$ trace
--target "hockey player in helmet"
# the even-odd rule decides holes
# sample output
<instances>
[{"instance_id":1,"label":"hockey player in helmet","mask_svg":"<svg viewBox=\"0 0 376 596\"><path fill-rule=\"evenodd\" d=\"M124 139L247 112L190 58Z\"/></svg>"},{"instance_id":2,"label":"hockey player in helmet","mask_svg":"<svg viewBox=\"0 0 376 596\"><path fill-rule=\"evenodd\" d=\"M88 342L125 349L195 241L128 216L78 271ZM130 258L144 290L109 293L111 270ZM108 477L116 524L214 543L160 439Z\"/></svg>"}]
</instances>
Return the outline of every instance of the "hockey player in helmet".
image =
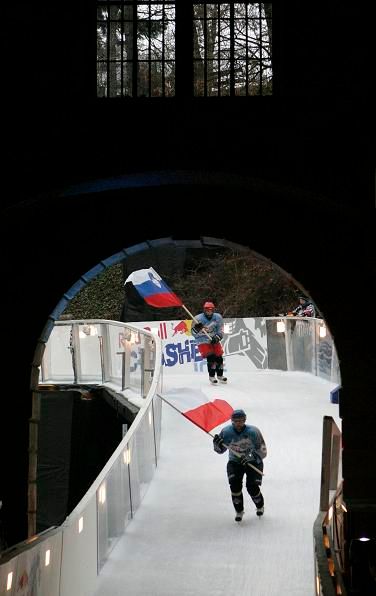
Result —
<instances>
[{"instance_id":1,"label":"hockey player in helmet","mask_svg":"<svg viewBox=\"0 0 376 596\"><path fill-rule=\"evenodd\" d=\"M261 490L262 476L253 467L263 472L263 460L267 454L266 444L260 431L257 427L246 424L246 413L241 409L235 409L231 417L232 424L225 427L213 437L213 446L216 453L223 454L229 447L229 457L227 465L227 474L231 492L231 496L235 511L235 521L240 522L244 514L244 505L242 489L244 473L246 477L246 489L256 507L256 516L261 517L264 512L264 500Z\"/></svg>"},{"instance_id":2,"label":"hockey player in helmet","mask_svg":"<svg viewBox=\"0 0 376 596\"><path fill-rule=\"evenodd\" d=\"M223 376L223 349L220 343L223 337L223 319L221 315L215 311L215 307L212 302L206 301L203 306L203 312L197 315L195 318L197 322L192 325L191 332L197 344L198 349L202 357L206 359L210 382L214 384L218 382L227 383L227 378Z\"/></svg>"}]
</instances>

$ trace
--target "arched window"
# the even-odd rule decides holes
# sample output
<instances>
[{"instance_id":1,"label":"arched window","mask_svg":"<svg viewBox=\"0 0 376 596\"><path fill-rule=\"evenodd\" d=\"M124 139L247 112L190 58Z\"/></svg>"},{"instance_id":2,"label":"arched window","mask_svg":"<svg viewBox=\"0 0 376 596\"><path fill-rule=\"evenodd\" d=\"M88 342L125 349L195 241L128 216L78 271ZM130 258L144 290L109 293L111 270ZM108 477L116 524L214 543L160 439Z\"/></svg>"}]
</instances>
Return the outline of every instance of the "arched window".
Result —
<instances>
[{"instance_id":1,"label":"arched window","mask_svg":"<svg viewBox=\"0 0 376 596\"><path fill-rule=\"evenodd\" d=\"M272 93L272 64L271 59L272 37L272 4L248 2L217 2L181 0L97 0L97 96L102 97L172 97L180 94L175 80L185 77L191 84L179 87L194 97L269 95Z\"/></svg>"}]
</instances>

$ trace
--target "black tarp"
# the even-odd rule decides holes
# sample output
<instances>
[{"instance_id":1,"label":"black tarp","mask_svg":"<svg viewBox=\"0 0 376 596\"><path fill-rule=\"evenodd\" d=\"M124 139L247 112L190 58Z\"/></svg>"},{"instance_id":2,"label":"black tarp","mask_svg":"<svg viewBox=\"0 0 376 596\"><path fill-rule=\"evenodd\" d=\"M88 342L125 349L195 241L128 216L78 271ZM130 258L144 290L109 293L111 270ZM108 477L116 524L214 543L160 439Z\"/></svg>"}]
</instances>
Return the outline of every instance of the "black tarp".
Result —
<instances>
[{"instance_id":1,"label":"black tarp","mask_svg":"<svg viewBox=\"0 0 376 596\"><path fill-rule=\"evenodd\" d=\"M37 477L37 532L40 532L52 526L61 524L66 516L68 500L71 447L71 434L74 393L70 391L59 392L49 391L41 394L40 422L38 428L38 454Z\"/></svg>"},{"instance_id":2,"label":"black tarp","mask_svg":"<svg viewBox=\"0 0 376 596\"><path fill-rule=\"evenodd\" d=\"M123 414L119 408L115 409L117 401L106 399L104 390L99 388L88 390L58 390L41 392L41 415L38 434L37 499L37 533L52 526L61 524L85 494L122 439L122 426L125 422L129 427L135 415L131 413Z\"/></svg>"}]
</instances>

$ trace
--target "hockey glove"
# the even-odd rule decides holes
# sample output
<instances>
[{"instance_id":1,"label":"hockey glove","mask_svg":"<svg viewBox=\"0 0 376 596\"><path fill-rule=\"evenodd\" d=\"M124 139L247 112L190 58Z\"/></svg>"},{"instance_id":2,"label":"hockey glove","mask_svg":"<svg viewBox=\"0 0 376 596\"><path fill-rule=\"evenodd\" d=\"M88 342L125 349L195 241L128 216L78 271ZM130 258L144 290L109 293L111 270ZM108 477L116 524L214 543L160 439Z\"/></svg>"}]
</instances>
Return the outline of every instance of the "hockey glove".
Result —
<instances>
[{"instance_id":1,"label":"hockey glove","mask_svg":"<svg viewBox=\"0 0 376 596\"><path fill-rule=\"evenodd\" d=\"M222 437L221 437L218 435L214 435L213 442L214 451L215 451L218 453L223 453L226 451L226 447L224 446Z\"/></svg>"},{"instance_id":2,"label":"hockey glove","mask_svg":"<svg viewBox=\"0 0 376 596\"><path fill-rule=\"evenodd\" d=\"M223 442L224 444L223 438L218 435L219 434L215 434L213 440L213 444L214 448L218 448L219 449L223 448Z\"/></svg>"},{"instance_id":3,"label":"hockey glove","mask_svg":"<svg viewBox=\"0 0 376 596\"><path fill-rule=\"evenodd\" d=\"M240 458L240 462L243 466L247 466L248 464L253 462L255 458L252 452L248 453L250 454L244 455Z\"/></svg>"},{"instance_id":4,"label":"hockey glove","mask_svg":"<svg viewBox=\"0 0 376 596\"><path fill-rule=\"evenodd\" d=\"M221 337L217 334L212 337L211 342L213 344L219 343L221 339Z\"/></svg>"},{"instance_id":5,"label":"hockey glove","mask_svg":"<svg viewBox=\"0 0 376 596\"><path fill-rule=\"evenodd\" d=\"M204 323L199 322L197 323L192 327L192 331L196 332L194 333L199 333L202 329L204 325L202 324Z\"/></svg>"}]
</instances>

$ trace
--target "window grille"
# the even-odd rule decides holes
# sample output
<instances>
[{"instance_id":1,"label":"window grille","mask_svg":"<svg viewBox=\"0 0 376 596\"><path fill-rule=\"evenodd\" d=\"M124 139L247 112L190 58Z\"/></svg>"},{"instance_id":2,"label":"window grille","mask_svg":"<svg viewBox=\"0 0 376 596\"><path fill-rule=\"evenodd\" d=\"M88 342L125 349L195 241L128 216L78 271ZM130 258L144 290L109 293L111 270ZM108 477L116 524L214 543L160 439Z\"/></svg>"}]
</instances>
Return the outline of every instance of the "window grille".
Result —
<instances>
[{"instance_id":1,"label":"window grille","mask_svg":"<svg viewBox=\"0 0 376 596\"><path fill-rule=\"evenodd\" d=\"M216 2L197 2L193 5L194 11L193 24L194 96L230 96L269 95L272 91L271 41L271 4L243 2L232 3Z\"/></svg>"},{"instance_id":2,"label":"window grille","mask_svg":"<svg viewBox=\"0 0 376 596\"><path fill-rule=\"evenodd\" d=\"M200 97L270 95L272 91L272 4L247 2L192 2L187 14L187 3L191 0L98 0L97 6L97 97L175 97L175 70L178 63L179 76L191 79L191 94ZM188 26L192 45L188 52L182 51L177 63L175 53L176 31L186 32ZM180 17L179 28L175 25ZM184 2L184 10L179 10L181 6Z\"/></svg>"},{"instance_id":3,"label":"window grille","mask_svg":"<svg viewBox=\"0 0 376 596\"><path fill-rule=\"evenodd\" d=\"M97 2L97 96L102 97L140 97L171 96L175 95L175 1L141 1L135 2L126 0L121 2L103 1Z\"/></svg>"}]
</instances>

